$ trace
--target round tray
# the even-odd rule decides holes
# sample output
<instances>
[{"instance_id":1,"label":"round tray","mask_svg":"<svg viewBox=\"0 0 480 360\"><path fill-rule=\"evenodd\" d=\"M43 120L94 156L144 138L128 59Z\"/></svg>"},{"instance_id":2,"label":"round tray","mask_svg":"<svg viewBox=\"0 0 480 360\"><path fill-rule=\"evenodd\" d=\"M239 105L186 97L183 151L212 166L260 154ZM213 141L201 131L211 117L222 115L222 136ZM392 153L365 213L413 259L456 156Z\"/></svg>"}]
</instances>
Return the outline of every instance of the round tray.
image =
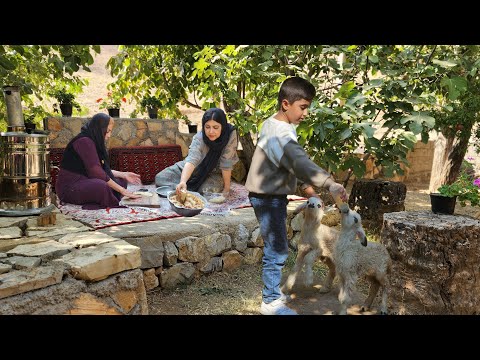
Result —
<instances>
[{"instance_id":1,"label":"round tray","mask_svg":"<svg viewBox=\"0 0 480 360\"><path fill-rule=\"evenodd\" d=\"M156 193L160 196L166 199L168 192L176 190L170 186L161 186L157 188L156 189Z\"/></svg>"}]
</instances>

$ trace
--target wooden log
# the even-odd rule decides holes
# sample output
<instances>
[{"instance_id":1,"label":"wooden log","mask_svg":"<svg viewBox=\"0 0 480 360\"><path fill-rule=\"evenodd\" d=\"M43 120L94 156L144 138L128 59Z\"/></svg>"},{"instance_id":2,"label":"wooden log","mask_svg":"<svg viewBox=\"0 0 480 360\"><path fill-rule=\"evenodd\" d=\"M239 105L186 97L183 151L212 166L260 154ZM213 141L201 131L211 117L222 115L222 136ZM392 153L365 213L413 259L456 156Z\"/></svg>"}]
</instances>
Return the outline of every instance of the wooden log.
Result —
<instances>
[{"instance_id":1,"label":"wooden log","mask_svg":"<svg viewBox=\"0 0 480 360\"><path fill-rule=\"evenodd\" d=\"M389 312L404 314L480 314L480 269L478 262L480 255L480 221L466 216L444 215L435 214L429 211L419 211L415 212L405 212L385 213L381 237L381 241L386 247L392 259L393 265L390 279L391 287Z\"/></svg>"},{"instance_id":2,"label":"wooden log","mask_svg":"<svg viewBox=\"0 0 480 360\"><path fill-rule=\"evenodd\" d=\"M380 228L383 221L383 213L403 211L405 210L406 185L403 183L376 179L378 180L358 180L354 182L348 202L351 209L354 209L361 215L364 226Z\"/></svg>"}]
</instances>

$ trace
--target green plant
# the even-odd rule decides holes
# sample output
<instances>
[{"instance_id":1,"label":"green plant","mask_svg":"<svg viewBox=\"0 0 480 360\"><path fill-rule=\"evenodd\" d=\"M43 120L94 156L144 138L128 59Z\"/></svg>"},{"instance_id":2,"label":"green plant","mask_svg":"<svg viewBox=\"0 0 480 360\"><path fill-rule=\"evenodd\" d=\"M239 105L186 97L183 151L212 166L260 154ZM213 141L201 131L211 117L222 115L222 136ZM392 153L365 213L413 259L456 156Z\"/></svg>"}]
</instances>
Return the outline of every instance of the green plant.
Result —
<instances>
[{"instance_id":1,"label":"green plant","mask_svg":"<svg viewBox=\"0 0 480 360\"><path fill-rule=\"evenodd\" d=\"M187 115L182 115L181 118L185 123L187 125L191 125L192 123L192 122L188 117Z\"/></svg>"},{"instance_id":2,"label":"green plant","mask_svg":"<svg viewBox=\"0 0 480 360\"><path fill-rule=\"evenodd\" d=\"M55 112L59 112L58 108L60 104L70 104L79 111L81 111L81 108L79 104L75 100L75 95L72 93L67 91L67 90L63 88L61 89L57 89L51 92L49 95L53 97L57 100L57 103L53 105L54 109Z\"/></svg>"},{"instance_id":3,"label":"green plant","mask_svg":"<svg viewBox=\"0 0 480 360\"><path fill-rule=\"evenodd\" d=\"M100 98L95 101L100 104L99 105L99 109L111 109L120 108L122 102L126 103L126 98L121 95L115 94L114 94L110 91L109 91L106 98Z\"/></svg>"},{"instance_id":4,"label":"green plant","mask_svg":"<svg viewBox=\"0 0 480 360\"><path fill-rule=\"evenodd\" d=\"M154 96L149 95L145 95L147 96L143 97L140 103L141 106L145 108L156 109L160 108L162 105L162 103L160 99Z\"/></svg>"},{"instance_id":5,"label":"green plant","mask_svg":"<svg viewBox=\"0 0 480 360\"><path fill-rule=\"evenodd\" d=\"M32 106L34 107L24 108L23 111L24 121L26 124L31 123L40 124L41 122L44 118L49 116L50 114L45 111L41 106Z\"/></svg>"},{"instance_id":6,"label":"green plant","mask_svg":"<svg viewBox=\"0 0 480 360\"><path fill-rule=\"evenodd\" d=\"M466 206L468 202L472 206L480 206L480 177L476 178L473 166L470 162L464 160L458 178L451 184L446 184L442 185L438 188L438 192L443 196L452 197L457 196L457 198L460 202L461 206Z\"/></svg>"}]
</instances>

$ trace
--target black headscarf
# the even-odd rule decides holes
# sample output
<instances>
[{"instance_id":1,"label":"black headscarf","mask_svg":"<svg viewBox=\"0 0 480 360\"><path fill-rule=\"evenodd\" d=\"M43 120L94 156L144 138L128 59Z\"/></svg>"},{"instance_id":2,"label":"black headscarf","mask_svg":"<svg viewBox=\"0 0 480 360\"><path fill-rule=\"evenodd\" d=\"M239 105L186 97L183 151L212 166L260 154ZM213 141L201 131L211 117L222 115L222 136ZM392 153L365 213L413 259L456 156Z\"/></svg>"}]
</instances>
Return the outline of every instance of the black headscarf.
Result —
<instances>
[{"instance_id":1,"label":"black headscarf","mask_svg":"<svg viewBox=\"0 0 480 360\"><path fill-rule=\"evenodd\" d=\"M108 176L112 179L114 179L114 176L110 168L109 158L107 150L105 144L105 137L110 120L110 115L103 113L96 113L89 122L82 126L81 131L71 142L72 143L77 139L83 137L87 137L93 140L95 144L96 148L102 167Z\"/></svg>"},{"instance_id":2,"label":"black headscarf","mask_svg":"<svg viewBox=\"0 0 480 360\"><path fill-rule=\"evenodd\" d=\"M226 113L222 109L216 108L211 108L205 112L202 118L202 132L203 140L209 149L205 157L199 165L195 169L191 177L187 182L187 189L191 191L197 191L217 164L219 160L223 150L228 143L232 132L236 128L231 124L227 123ZM212 141L205 135L205 123L210 120L213 120L222 125L221 135L216 140Z\"/></svg>"}]
</instances>

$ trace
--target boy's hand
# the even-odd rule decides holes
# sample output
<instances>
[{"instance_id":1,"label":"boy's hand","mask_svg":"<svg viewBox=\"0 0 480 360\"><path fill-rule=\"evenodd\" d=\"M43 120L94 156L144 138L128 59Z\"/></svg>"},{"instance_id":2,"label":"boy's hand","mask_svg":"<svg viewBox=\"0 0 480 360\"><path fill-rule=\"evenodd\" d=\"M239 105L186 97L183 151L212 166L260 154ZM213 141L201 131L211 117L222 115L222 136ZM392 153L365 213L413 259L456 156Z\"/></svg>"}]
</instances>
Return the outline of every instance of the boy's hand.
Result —
<instances>
[{"instance_id":1,"label":"boy's hand","mask_svg":"<svg viewBox=\"0 0 480 360\"><path fill-rule=\"evenodd\" d=\"M320 200L320 196L317 194L312 186L307 186L303 191L307 198L314 197L319 198Z\"/></svg>"},{"instance_id":2,"label":"boy's hand","mask_svg":"<svg viewBox=\"0 0 480 360\"><path fill-rule=\"evenodd\" d=\"M343 202L347 202L348 198L345 188L340 184L338 183L332 183L334 184L330 185L329 190L335 200L338 196Z\"/></svg>"}]
</instances>

